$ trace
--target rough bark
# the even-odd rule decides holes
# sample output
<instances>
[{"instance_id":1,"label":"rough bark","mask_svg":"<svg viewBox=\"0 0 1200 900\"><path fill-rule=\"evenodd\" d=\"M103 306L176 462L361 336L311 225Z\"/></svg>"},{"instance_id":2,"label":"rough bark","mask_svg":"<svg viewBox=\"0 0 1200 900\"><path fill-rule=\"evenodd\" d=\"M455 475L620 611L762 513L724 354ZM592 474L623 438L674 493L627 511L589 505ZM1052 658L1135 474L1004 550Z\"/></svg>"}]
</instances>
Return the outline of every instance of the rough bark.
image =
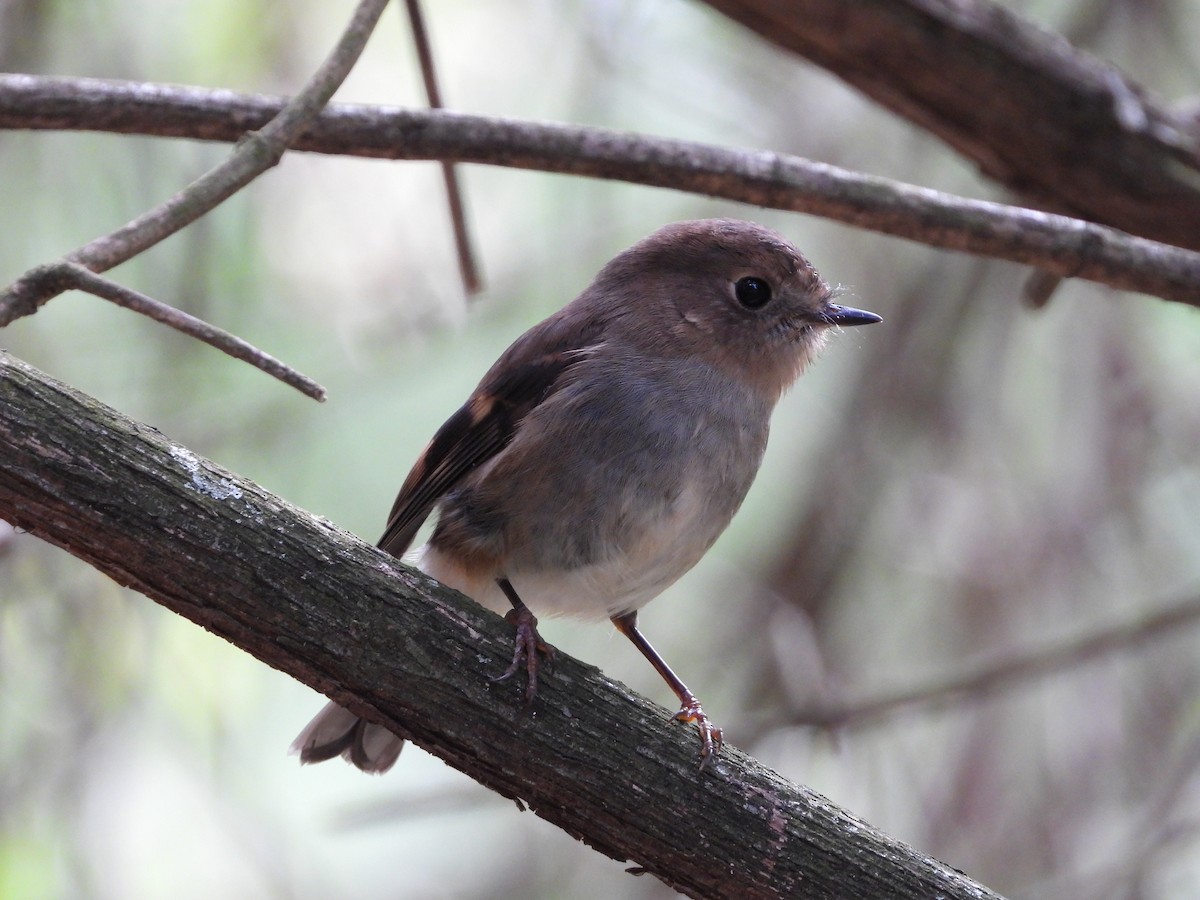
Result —
<instances>
[{"instance_id":1,"label":"rough bark","mask_svg":"<svg viewBox=\"0 0 1200 900\"><path fill-rule=\"evenodd\" d=\"M877 102L932 133L979 166L984 173L1045 208L1102 223L1163 242L1200 250L1200 140L1193 122L1183 121L1112 65L1080 51L1058 35L1039 28L995 3L969 0L708 0L711 6L779 46L803 56L835 74Z\"/></svg>"}]
</instances>

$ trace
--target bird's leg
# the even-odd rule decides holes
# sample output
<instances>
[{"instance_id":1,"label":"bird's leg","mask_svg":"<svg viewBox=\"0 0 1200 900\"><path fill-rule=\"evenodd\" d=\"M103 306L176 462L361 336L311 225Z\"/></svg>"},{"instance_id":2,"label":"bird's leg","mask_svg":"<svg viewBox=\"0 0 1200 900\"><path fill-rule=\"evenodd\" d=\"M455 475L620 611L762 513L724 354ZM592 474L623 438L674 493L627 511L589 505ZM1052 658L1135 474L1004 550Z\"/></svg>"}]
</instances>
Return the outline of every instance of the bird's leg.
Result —
<instances>
[{"instance_id":1,"label":"bird's leg","mask_svg":"<svg viewBox=\"0 0 1200 900\"><path fill-rule=\"evenodd\" d=\"M711 759L720 752L723 742L722 731L709 720L698 699L672 670L637 628L637 612L632 612L617 616L613 616L611 620L618 630L629 639L669 685L679 699L681 707L674 720L686 723L696 723L701 738L700 767L705 768Z\"/></svg>"},{"instance_id":2,"label":"bird's leg","mask_svg":"<svg viewBox=\"0 0 1200 900\"><path fill-rule=\"evenodd\" d=\"M507 578L496 578L497 584L510 602L513 608L504 617L516 629L513 659L506 672L490 680L496 682L506 680L511 677L523 666L527 673L527 684L525 694L525 706L531 707L536 696L541 656L545 656L548 662L553 661L554 649L542 640L537 630L537 618L521 599Z\"/></svg>"}]
</instances>

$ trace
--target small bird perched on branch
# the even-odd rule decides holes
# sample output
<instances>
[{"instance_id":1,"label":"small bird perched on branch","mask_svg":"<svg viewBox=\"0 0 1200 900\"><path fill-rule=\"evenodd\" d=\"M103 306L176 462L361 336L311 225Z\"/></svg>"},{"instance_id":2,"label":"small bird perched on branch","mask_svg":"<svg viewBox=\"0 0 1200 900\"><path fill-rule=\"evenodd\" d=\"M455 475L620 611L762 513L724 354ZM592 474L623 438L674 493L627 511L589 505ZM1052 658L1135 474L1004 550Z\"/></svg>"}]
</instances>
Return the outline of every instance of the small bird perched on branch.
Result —
<instances>
[{"instance_id":1,"label":"small bird perched on branch","mask_svg":"<svg viewBox=\"0 0 1200 900\"><path fill-rule=\"evenodd\" d=\"M541 656L551 651L537 633L537 613L609 618L666 680L682 704L674 719L697 725L702 766L720 750L723 737L695 696L650 645L637 627L638 610L694 566L728 525L760 468L774 405L823 345L830 328L880 322L878 315L832 303L833 292L795 247L775 231L747 222L720 218L667 225L612 259L578 298L524 334L496 361L467 401L437 432L402 485L379 547L401 557L436 505L438 523L416 562L423 571L505 616L516 628L514 658L501 679L526 669L526 703L534 702ZM331 701L291 745L305 764L341 755L365 772L384 772L394 764L404 740Z\"/></svg>"}]
</instances>

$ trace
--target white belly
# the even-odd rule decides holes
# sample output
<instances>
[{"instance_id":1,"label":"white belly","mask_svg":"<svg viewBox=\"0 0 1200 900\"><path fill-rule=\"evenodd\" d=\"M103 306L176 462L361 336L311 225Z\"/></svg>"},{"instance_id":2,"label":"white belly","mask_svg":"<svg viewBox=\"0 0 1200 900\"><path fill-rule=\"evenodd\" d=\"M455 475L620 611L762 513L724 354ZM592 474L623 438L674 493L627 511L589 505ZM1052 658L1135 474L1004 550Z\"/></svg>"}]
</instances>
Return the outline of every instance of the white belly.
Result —
<instances>
[{"instance_id":1,"label":"white belly","mask_svg":"<svg viewBox=\"0 0 1200 900\"><path fill-rule=\"evenodd\" d=\"M565 615L596 620L640 609L697 563L728 522L714 519L698 491L688 490L681 495L670 516L660 519L646 527L643 537L630 552L615 554L599 562L573 569L526 571L516 568L488 570L468 569L455 559L427 545L417 551L415 564L429 575L471 597L485 607L502 614L512 607L496 583L497 578L506 577L526 605L537 615Z\"/></svg>"}]
</instances>

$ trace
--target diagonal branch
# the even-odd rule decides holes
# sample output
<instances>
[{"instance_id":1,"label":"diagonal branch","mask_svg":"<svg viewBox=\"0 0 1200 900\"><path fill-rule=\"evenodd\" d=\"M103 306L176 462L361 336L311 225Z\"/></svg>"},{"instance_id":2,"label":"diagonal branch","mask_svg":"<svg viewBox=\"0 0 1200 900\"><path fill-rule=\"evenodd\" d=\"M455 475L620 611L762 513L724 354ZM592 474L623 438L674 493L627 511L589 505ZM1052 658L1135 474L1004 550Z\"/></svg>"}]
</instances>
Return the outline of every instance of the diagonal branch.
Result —
<instances>
[{"instance_id":1,"label":"diagonal branch","mask_svg":"<svg viewBox=\"0 0 1200 900\"><path fill-rule=\"evenodd\" d=\"M854 702L838 703L820 703L796 711L788 718L795 724L837 728L873 723L890 715L916 707L934 710L1008 689L1136 647L1146 642L1163 638L1200 623L1200 598L1192 597L1128 622L1042 650L1032 650L924 685Z\"/></svg>"},{"instance_id":2,"label":"diagonal branch","mask_svg":"<svg viewBox=\"0 0 1200 900\"><path fill-rule=\"evenodd\" d=\"M325 388L307 376L238 337L176 308L96 274L78 264L61 262L32 270L26 277L42 284L55 295L71 289L82 290L138 313L209 345L232 357L246 362L315 400L322 401L327 397Z\"/></svg>"},{"instance_id":3,"label":"diagonal branch","mask_svg":"<svg viewBox=\"0 0 1200 900\"><path fill-rule=\"evenodd\" d=\"M994 894L959 873L882 834L804 787L791 784L731 747L704 772L697 771L694 736L669 723L670 713L562 653L531 717L521 716L520 687L497 687L487 677L505 662L511 639L502 620L324 521L312 516L5 354L0 355L0 517L68 550L109 575L362 714L407 736L496 792L525 801L536 813L611 857L628 860L693 896L788 897L995 898Z\"/></svg>"},{"instance_id":4,"label":"diagonal branch","mask_svg":"<svg viewBox=\"0 0 1200 900\"><path fill-rule=\"evenodd\" d=\"M65 256L61 261L31 268L0 294L0 326L33 312L50 299L73 286L109 300L131 298L132 292L94 273L104 272L144 251L197 220L277 163L297 136L326 105L356 63L388 0L361 0L349 24L332 51L302 90L257 130L240 136L232 155L173 196L110 233L101 236ZM233 337L238 346L232 354L246 360L271 360L260 367L319 400L325 392L318 384ZM171 315L168 307L140 294L135 301L121 304L143 313L154 310L153 318L174 327L188 319L184 332L195 335L197 327L208 330L209 335L226 334L185 314ZM215 345L231 353L235 344L219 339Z\"/></svg>"},{"instance_id":5,"label":"diagonal branch","mask_svg":"<svg viewBox=\"0 0 1200 900\"><path fill-rule=\"evenodd\" d=\"M1200 306L1200 253L1132 236L1101 225L1029 209L970 199L773 152L732 149L586 127L516 121L446 112L335 104L324 111L294 145L296 150L395 159L446 159L618 180L721 197L760 206L807 213L934 246L1032 265L1062 277L1074 277ZM0 74L0 128L75 129L230 141L267 121L284 105L281 99L218 90ZM0 299L0 326L7 320L4 304Z\"/></svg>"},{"instance_id":6,"label":"diagonal branch","mask_svg":"<svg viewBox=\"0 0 1200 900\"><path fill-rule=\"evenodd\" d=\"M208 212L277 163L300 132L323 109L356 62L388 0L362 0L346 30L331 53L302 91L281 107L256 130L237 134L237 146L229 157L162 204L142 214L111 233L99 237L65 256L65 260L96 272L104 272L151 247ZM34 279L18 279L7 291L15 306L22 308L21 314L29 314L49 298Z\"/></svg>"},{"instance_id":7,"label":"diagonal branch","mask_svg":"<svg viewBox=\"0 0 1200 900\"><path fill-rule=\"evenodd\" d=\"M1158 98L1131 81L1115 66L1077 49L1061 36L1042 29L992 0L773 0L706 0L708 4L771 42L829 70L883 106L936 135L994 179L1037 204L1168 243L1200 250L1200 137L1195 126L1164 107Z\"/></svg>"}]
</instances>

